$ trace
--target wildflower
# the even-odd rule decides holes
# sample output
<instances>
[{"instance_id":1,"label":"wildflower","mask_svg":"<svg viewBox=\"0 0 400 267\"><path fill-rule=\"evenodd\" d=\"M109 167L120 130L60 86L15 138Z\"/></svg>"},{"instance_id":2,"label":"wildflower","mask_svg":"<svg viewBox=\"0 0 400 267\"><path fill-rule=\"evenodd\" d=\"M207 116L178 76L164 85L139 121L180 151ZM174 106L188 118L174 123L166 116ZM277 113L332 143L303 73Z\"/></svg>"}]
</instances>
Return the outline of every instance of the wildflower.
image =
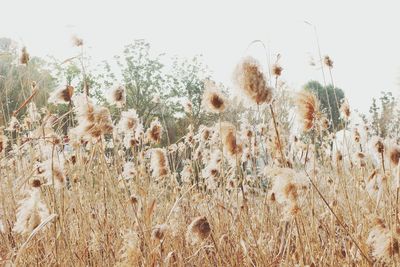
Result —
<instances>
[{"instance_id":1,"label":"wildflower","mask_svg":"<svg viewBox=\"0 0 400 267\"><path fill-rule=\"evenodd\" d=\"M151 157L151 164L152 176L155 178L160 178L164 177L170 173L170 170L168 160L165 149L157 148L153 149L152 148Z\"/></svg>"},{"instance_id":2,"label":"wildflower","mask_svg":"<svg viewBox=\"0 0 400 267\"><path fill-rule=\"evenodd\" d=\"M272 99L273 88L269 87L265 76L263 73L259 64L255 59L251 57L247 57L240 62L236 68L234 76L236 84L251 101L258 105L265 103L270 103Z\"/></svg>"},{"instance_id":3,"label":"wildflower","mask_svg":"<svg viewBox=\"0 0 400 267\"><path fill-rule=\"evenodd\" d=\"M195 218L188 227L187 229L186 236L188 242L193 245L204 240L209 236L211 232L211 228L209 223L206 217L205 216L202 216Z\"/></svg>"},{"instance_id":4,"label":"wildflower","mask_svg":"<svg viewBox=\"0 0 400 267\"><path fill-rule=\"evenodd\" d=\"M215 113L219 113L223 112L226 108L226 105L227 101L225 97L222 93L217 87L213 81L208 80L206 81L205 82L205 90L203 96L202 102L203 106L208 112Z\"/></svg>"},{"instance_id":5,"label":"wildflower","mask_svg":"<svg viewBox=\"0 0 400 267\"><path fill-rule=\"evenodd\" d=\"M298 110L301 121L303 125L303 129L304 131L308 131L314 128L315 126L316 118L317 120L320 116L319 111L319 102L315 95L308 91L304 90L300 92L299 92L297 97L296 100Z\"/></svg>"}]
</instances>

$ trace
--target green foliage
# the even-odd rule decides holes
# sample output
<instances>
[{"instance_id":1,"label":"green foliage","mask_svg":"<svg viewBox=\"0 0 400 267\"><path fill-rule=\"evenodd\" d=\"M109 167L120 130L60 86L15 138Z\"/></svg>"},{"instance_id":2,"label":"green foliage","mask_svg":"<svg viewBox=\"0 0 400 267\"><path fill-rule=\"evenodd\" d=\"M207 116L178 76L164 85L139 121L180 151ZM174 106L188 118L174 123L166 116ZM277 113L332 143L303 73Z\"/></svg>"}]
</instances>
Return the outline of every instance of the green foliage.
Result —
<instances>
[{"instance_id":1,"label":"green foliage","mask_svg":"<svg viewBox=\"0 0 400 267\"><path fill-rule=\"evenodd\" d=\"M381 92L381 96L379 99L380 104L378 107L377 101L374 97L369 111L371 115L371 129L373 134L384 138L389 137L398 137L400 133L400 110L398 107L398 102L392 94L391 92Z\"/></svg>"},{"instance_id":2,"label":"green foliage","mask_svg":"<svg viewBox=\"0 0 400 267\"><path fill-rule=\"evenodd\" d=\"M344 125L342 118L341 120L340 111L340 106L344 98L344 93L342 89L334 87L331 85L326 86L321 85L318 81L310 81L303 87L307 90L309 90L316 94L320 102L322 111L326 114L328 118L332 118L332 122L329 130L333 132L333 126L337 130L343 129Z\"/></svg>"},{"instance_id":3,"label":"green foliage","mask_svg":"<svg viewBox=\"0 0 400 267\"><path fill-rule=\"evenodd\" d=\"M127 108L134 108L142 119L145 125L149 125L152 120L156 117L160 118L163 124L167 125L170 141L172 142L178 139L185 133L188 125L193 124L196 128L201 122L204 123L208 117L201 108L201 102L204 89L204 79L209 78L209 72L198 57L191 59L180 60L176 57L172 58L172 66L169 68L163 64L164 54L153 55L150 44L143 40L136 40L135 42L126 46L123 52L122 56L115 56L116 61L120 71L120 80L118 79L119 75L113 74L111 66L108 62L104 62L104 72L99 76L106 87L116 86L114 84L120 84L124 85L127 91ZM184 114L182 103L183 99L191 101L193 108L193 114Z\"/></svg>"},{"instance_id":4,"label":"green foliage","mask_svg":"<svg viewBox=\"0 0 400 267\"><path fill-rule=\"evenodd\" d=\"M19 63L19 57L16 43L10 39L6 38L0 38L0 93L1 97L0 102L0 125L7 123L13 112L32 94L32 82L35 81L39 90L39 92L33 100L38 107L46 105L48 94L55 86L55 81L50 72L47 64L43 59L36 57L32 57L26 66ZM20 112L23 114L24 110Z\"/></svg>"}]
</instances>

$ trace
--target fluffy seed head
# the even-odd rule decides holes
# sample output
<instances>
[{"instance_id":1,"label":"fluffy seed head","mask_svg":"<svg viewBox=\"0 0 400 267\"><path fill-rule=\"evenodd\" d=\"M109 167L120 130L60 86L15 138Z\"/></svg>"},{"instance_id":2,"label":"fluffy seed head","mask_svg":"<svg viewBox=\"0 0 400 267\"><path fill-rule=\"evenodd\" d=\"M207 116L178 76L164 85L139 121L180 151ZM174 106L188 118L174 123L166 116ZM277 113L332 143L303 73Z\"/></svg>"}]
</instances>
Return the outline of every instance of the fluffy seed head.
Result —
<instances>
[{"instance_id":1,"label":"fluffy seed head","mask_svg":"<svg viewBox=\"0 0 400 267\"><path fill-rule=\"evenodd\" d=\"M26 47L24 46L21 51L20 62L22 64L23 64L27 65L30 59L30 56L28 52L27 51Z\"/></svg>"},{"instance_id":2,"label":"fluffy seed head","mask_svg":"<svg viewBox=\"0 0 400 267\"><path fill-rule=\"evenodd\" d=\"M333 61L327 54L324 58L324 64L330 68L334 67L333 66Z\"/></svg>"},{"instance_id":3,"label":"fluffy seed head","mask_svg":"<svg viewBox=\"0 0 400 267\"><path fill-rule=\"evenodd\" d=\"M308 131L314 128L316 119L320 118L319 107L319 102L316 96L312 93L306 90L303 90L297 94L296 102L301 122L303 125L303 129L304 131Z\"/></svg>"},{"instance_id":4,"label":"fluffy seed head","mask_svg":"<svg viewBox=\"0 0 400 267\"><path fill-rule=\"evenodd\" d=\"M151 162L152 176L157 179L160 178L164 177L170 173L170 170L168 160L165 149L157 148L156 148L152 150L151 155Z\"/></svg>"},{"instance_id":5,"label":"fluffy seed head","mask_svg":"<svg viewBox=\"0 0 400 267\"><path fill-rule=\"evenodd\" d=\"M147 140L151 142L152 143L158 143L161 141L162 133L162 129L163 131L161 124L157 118L151 122L150 126L147 130L146 132Z\"/></svg>"},{"instance_id":6,"label":"fluffy seed head","mask_svg":"<svg viewBox=\"0 0 400 267\"><path fill-rule=\"evenodd\" d=\"M196 218L195 218L188 227L186 235L187 239L191 244L195 244L202 241L207 238L210 234L211 232L211 228L209 223L206 217L205 216L201 216Z\"/></svg>"},{"instance_id":7,"label":"fluffy seed head","mask_svg":"<svg viewBox=\"0 0 400 267\"><path fill-rule=\"evenodd\" d=\"M397 166L399 165L400 157L400 148L399 146L395 146L391 148L390 147L389 154L390 160L393 166Z\"/></svg>"},{"instance_id":8,"label":"fluffy seed head","mask_svg":"<svg viewBox=\"0 0 400 267\"><path fill-rule=\"evenodd\" d=\"M115 105L119 108L121 108L125 105L126 101L126 90L124 86L120 85L113 88L111 90L108 96L108 99L110 103Z\"/></svg>"},{"instance_id":9,"label":"fluffy seed head","mask_svg":"<svg viewBox=\"0 0 400 267\"><path fill-rule=\"evenodd\" d=\"M215 113L220 113L224 111L225 111L226 107L227 101L225 97L222 92L218 89L214 81L206 80L204 84L205 86L205 90L203 96L202 102L203 106L208 112Z\"/></svg>"},{"instance_id":10,"label":"fluffy seed head","mask_svg":"<svg viewBox=\"0 0 400 267\"><path fill-rule=\"evenodd\" d=\"M345 100L342 104L340 108L341 114L342 116L346 121L349 120L351 113L349 104L347 100Z\"/></svg>"},{"instance_id":11,"label":"fluffy seed head","mask_svg":"<svg viewBox=\"0 0 400 267\"><path fill-rule=\"evenodd\" d=\"M236 130L235 126L227 122L223 122L222 124L221 122L221 133L222 141L223 145L229 156L233 156L242 154L243 149L242 145L238 143L238 141L236 135Z\"/></svg>"},{"instance_id":12,"label":"fluffy seed head","mask_svg":"<svg viewBox=\"0 0 400 267\"><path fill-rule=\"evenodd\" d=\"M254 103L258 105L265 103L270 103L272 99L273 93L273 89L268 86L267 80L263 72L262 72L260 64L255 59L251 57L247 57L240 62L236 68L234 75L234 79L239 89Z\"/></svg>"}]
</instances>

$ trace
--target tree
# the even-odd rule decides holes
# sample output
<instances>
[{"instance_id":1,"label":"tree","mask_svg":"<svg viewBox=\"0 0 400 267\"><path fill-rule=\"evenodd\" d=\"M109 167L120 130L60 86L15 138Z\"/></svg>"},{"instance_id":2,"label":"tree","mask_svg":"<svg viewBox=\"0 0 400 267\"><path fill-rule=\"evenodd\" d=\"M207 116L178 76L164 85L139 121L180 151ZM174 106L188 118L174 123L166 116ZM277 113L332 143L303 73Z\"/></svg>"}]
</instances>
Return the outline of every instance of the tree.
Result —
<instances>
[{"instance_id":1,"label":"tree","mask_svg":"<svg viewBox=\"0 0 400 267\"><path fill-rule=\"evenodd\" d=\"M371 129L374 135L377 135L384 138L388 137L393 138L399 138L400 132L400 110L398 107L398 102L395 98L391 92L381 92L380 103L379 107L375 98L373 98L371 108L370 106L369 112L371 115Z\"/></svg>"},{"instance_id":2,"label":"tree","mask_svg":"<svg viewBox=\"0 0 400 267\"><path fill-rule=\"evenodd\" d=\"M49 70L47 62L40 58L31 56L31 59L25 64L20 64L19 59L19 51L17 43L7 38L0 38L0 93L1 97L0 102L0 111L2 115L0 118L0 125L8 124L7 123L14 111L32 94L32 82L36 82L36 86L39 90L38 93L33 100L38 107L40 107L46 104L49 92L54 88L55 81ZM23 110L18 114L23 114L25 110Z\"/></svg>"},{"instance_id":3,"label":"tree","mask_svg":"<svg viewBox=\"0 0 400 267\"><path fill-rule=\"evenodd\" d=\"M333 119L329 130L333 132L333 126L337 130L343 129L344 125L342 118L341 120L340 111L340 106L344 98L344 93L342 89L335 87L335 88L331 85L326 86L321 85L318 81L310 81L303 87L307 90L309 90L316 94L320 102L322 111L327 115L327 117Z\"/></svg>"},{"instance_id":4,"label":"tree","mask_svg":"<svg viewBox=\"0 0 400 267\"><path fill-rule=\"evenodd\" d=\"M184 101L189 101L192 105L192 113L180 119L180 123L186 126L191 123L196 130L200 124L207 124L207 122L212 121L214 116L206 113L202 107L202 99L205 87L205 80L211 77L209 69L202 63L200 55L191 59L180 60L177 57L173 58L172 70L170 77L173 83L171 95L177 108L177 113L184 114L184 109L182 103Z\"/></svg>"}]
</instances>

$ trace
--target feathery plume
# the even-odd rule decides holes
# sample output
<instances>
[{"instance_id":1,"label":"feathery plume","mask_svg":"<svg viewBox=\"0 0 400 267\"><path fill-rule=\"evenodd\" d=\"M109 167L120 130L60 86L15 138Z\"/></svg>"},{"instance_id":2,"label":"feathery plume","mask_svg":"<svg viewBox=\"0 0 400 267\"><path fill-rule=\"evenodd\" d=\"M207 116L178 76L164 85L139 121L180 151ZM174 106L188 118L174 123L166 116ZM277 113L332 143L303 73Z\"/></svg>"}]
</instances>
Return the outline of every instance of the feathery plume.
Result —
<instances>
[{"instance_id":1,"label":"feathery plume","mask_svg":"<svg viewBox=\"0 0 400 267\"><path fill-rule=\"evenodd\" d=\"M151 164L152 176L155 178L160 178L164 177L170 173L170 170L168 160L165 149L158 148L154 148L151 152Z\"/></svg>"},{"instance_id":2,"label":"feathery plume","mask_svg":"<svg viewBox=\"0 0 400 267\"><path fill-rule=\"evenodd\" d=\"M247 57L242 60L237 66L234 74L234 78L237 85L240 90L254 103L258 105L265 103L270 103L272 99L273 93L273 89L268 85L267 80L264 74L261 69L261 67L257 60L251 57Z\"/></svg>"},{"instance_id":3,"label":"feathery plume","mask_svg":"<svg viewBox=\"0 0 400 267\"><path fill-rule=\"evenodd\" d=\"M157 117L156 119L151 122L150 127L146 130L147 141L150 141L152 143L159 143L161 140L163 129L160 122L159 121Z\"/></svg>"},{"instance_id":4,"label":"feathery plume","mask_svg":"<svg viewBox=\"0 0 400 267\"><path fill-rule=\"evenodd\" d=\"M40 192L39 188L33 188L29 194L29 196L19 202L19 206L17 212L17 219L14 226L13 231L24 235L29 234L38 226L39 226L41 222L49 216L49 212L46 206L40 198Z\"/></svg>"},{"instance_id":5,"label":"feathery plume","mask_svg":"<svg viewBox=\"0 0 400 267\"><path fill-rule=\"evenodd\" d=\"M134 133L136 129L140 123L140 120L135 110L134 109L130 109L126 111L123 111L121 114L121 118L117 126L117 128L120 132L125 133Z\"/></svg>"},{"instance_id":6,"label":"feathery plume","mask_svg":"<svg viewBox=\"0 0 400 267\"><path fill-rule=\"evenodd\" d=\"M221 123L221 136L223 145L227 154L231 157L237 156L240 157L240 153L241 155L243 148L241 143L240 145L236 136L236 130L235 126L230 123L226 122L222 122L224 123Z\"/></svg>"},{"instance_id":7,"label":"feathery plume","mask_svg":"<svg viewBox=\"0 0 400 267\"><path fill-rule=\"evenodd\" d=\"M28 52L27 51L26 47L24 46L21 50L20 63L23 64L27 65L30 59L30 56Z\"/></svg>"},{"instance_id":8,"label":"feathery plume","mask_svg":"<svg viewBox=\"0 0 400 267\"><path fill-rule=\"evenodd\" d=\"M211 228L209 223L206 217L204 216L200 216L196 218L195 218L188 227L187 230L186 234L186 238L189 243L193 245L200 242L204 240L209 236L211 232Z\"/></svg>"},{"instance_id":9,"label":"feathery plume","mask_svg":"<svg viewBox=\"0 0 400 267\"><path fill-rule=\"evenodd\" d=\"M330 68L334 67L333 66L333 61L327 54L324 58L324 64Z\"/></svg>"},{"instance_id":10,"label":"feathery plume","mask_svg":"<svg viewBox=\"0 0 400 267\"><path fill-rule=\"evenodd\" d=\"M84 43L82 38L77 37L79 36L74 35L71 39L72 39L72 44L77 47L79 47L83 46Z\"/></svg>"},{"instance_id":11,"label":"feathery plume","mask_svg":"<svg viewBox=\"0 0 400 267\"><path fill-rule=\"evenodd\" d=\"M48 100L49 103L60 104L65 103L69 103L71 102L74 91L74 87L70 85L67 85L67 86L54 91L50 94L50 96Z\"/></svg>"},{"instance_id":12,"label":"feathery plume","mask_svg":"<svg viewBox=\"0 0 400 267\"><path fill-rule=\"evenodd\" d=\"M319 108L319 102L316 96L312 93L306 90L303 90L297 94L296 102L299 114L300 119L303 126L303 131L308 131L314 128L316 124L316 120L320 117Z\"/></svg>"},{"instance_id":13,"label":"feathery plume","mask_svg":"<svg viewBox=\"0 0 400 267\"><path fill-rule=\"evenodd\" d=\"M351 113L349 104L347 100L344 100L340 108L341 114L344 120L345 119L347 122L350 118Z\"/></svg>"},{"instance_id":14,"label":"feathery plume","mask_svg":"<svg viewBox=\"0 0 400 267\"><path fill-rule=\"evenodd\" d=\"M219 113L223 112L226 108L227 103L227 99L226 98L220 90L219 90L214 82L210 80L206 80L204 83L205 87L205 89L202 100L203 107L209 112L214 113Z\"/></svg>"},{"instance_id":15,"label":"feathery plume","mask_svg":"<svg viewBox=\"0 0 400 267\"><path fill-rule=\"evenodd\" d=\"M108 95L108 101L112 104L116 105L118 108L122 108L125 105L126 101L126 90L124 86L120 85L119 86L115 86L115 87L111 89Z\"/></svg>"}]
</instances>

